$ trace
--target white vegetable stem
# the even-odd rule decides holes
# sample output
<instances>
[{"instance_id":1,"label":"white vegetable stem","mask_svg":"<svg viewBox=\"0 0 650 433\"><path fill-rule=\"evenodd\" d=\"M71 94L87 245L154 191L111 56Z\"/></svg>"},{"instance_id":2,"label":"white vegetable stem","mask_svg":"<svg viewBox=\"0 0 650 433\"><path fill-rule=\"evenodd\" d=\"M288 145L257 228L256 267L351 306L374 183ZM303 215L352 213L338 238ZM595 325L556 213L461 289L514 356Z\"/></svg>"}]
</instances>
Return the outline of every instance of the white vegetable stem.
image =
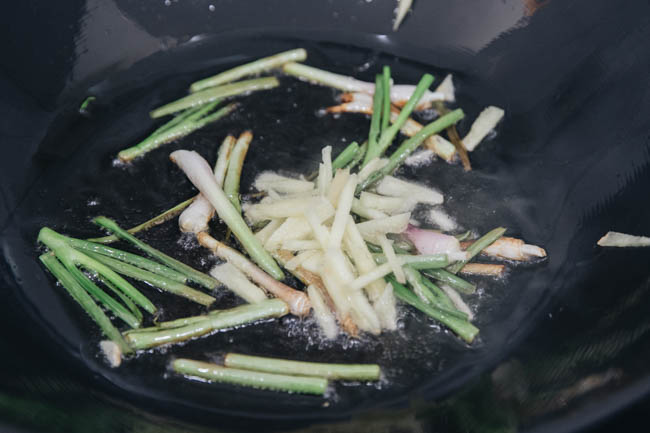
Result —
<instances>
[{"instance_id":1,"label":"white vegetable stem","mask_svg":"<svg viewBox=\"0 0 650 433\"><path fill-rule=\"evenodd\" d=\"M336 338L338 331L334 315L332 314L327 306L319 289L312 285L307 288L307 292L313 308L314 315L324 335L328 339L332 339Z\"/></svg>"},{"instance_id":2,"label":"white vegetable stem","mask_svg":"<svg viewBox=\"0 0 650 433\"><path fill-rule=\"evenodd\" d=\"M340 194L334 219L330 233L329 246L331 248L340 248L352 205L357 184L357 179L356 175L350 175L341 193Z\"/></svg>"},{"instance_id":3,"label":"white vegetable stem","mask_svg":"<svg viewBox=\"0 0 650 433\"><path fill-rule=\"evenodd\" d=\"M283 220L281 219L273 219L265 226L253 235L258 239L261 244L265 244L270 237L278 227L282 224Z\"/></svg>"},{"instance_id":4,"label":"white vegetable stem","mask_svg":"<svg viewBox=\"0 0 650 433\"><path fill-rule=\"evenodd\" d=\"M462 140L463 143L467 151L473 151L478 145L498 123L503 117L505 113L503 109L493 106L489 106L482 111L472 125L469 132Z\"/></svg>"},{"instance_id":5,"label":"white vegetable stem","mask_svg":"<svg viewBox=\"0 0 650 433\"><path fill-rule=\"evenodd\" d=\"M302 64L296 63L287 63L282 67L285 73L310 82L332 87L347 92L358 92L366 94L374 94L375 84L358 80L352 77L334 73ZM416 87L415 85L391 85L391 102L399 106L403 106L408 101ZM429 108L432 101L440 100L444 100L444 95L437 92L426 91L421 98L415 108L418 110ZM362 97L358 103L365 103Z\"/></svg>"},{"instance_id":6,"label":"white vegetable stem","mask_svg":"<svg viewBox=\"0 0 650 433\"><path fill-rule=\"evenodd\" d=\"M286 302L289 306L292 314L301 316L308 314L311 306L307 297L304 293L288 286L276 280L261 269L236 250L211 237L206 233L200 233L197 237L200 244L209 249L217 256L227 261L239 269L257 284L276 297Z\"/></svg>"},{"instance_id":7,"label":"white vegetable stem","mask_svg":"<svg viewBox=\"0 0 650 433\"><path fill-rule=\"evenodd\" d=\"M455 88L453 82L453 78L451 74L448 74L436 89L436 92L443 94L445 101L451 102L455 102Z\"/></svg>"},{"instance_id":8,"label":"white vegetable stem","mask_svg":"<svg viewBox=\"0 0 650 433\"><path fill-rule=\"evenodd\" d=\"M396 15L393 27L393 31L397 31L401 23L405 17L410 8L412 4L412 0L398 0L398 3L396 11Z\"/></svg>"},{"instance_id":9,"label":"white vegetable stem","mask_svg":"<svg viewBox=\"0 0 650 433\"><path fill-rule=\"evenodd\" d=\"M406 277L404 272L402 268L402 264L397 258L393 248L392 242L387 239L385 235L379 236L380 245L389 265L397 281L402 284L406 284Z\"/></svg>"},{"instance_id":10,"label":"white vegetable stem","mask_svg":"<svg viewBox=\"0 0 650 433\"><path fill-rule=\"evenodd\" d=\"M433 189L399 179L392 176L385 176L379 183L376 188L377 193L388 196L397 197L408 197L412 200L422 203L433 204L441 204L444 200L443 195Z\"/></svg>"},{"instance_id":11,"label":"white vegetable stem","mask_svg":"<svg viewBox=\"0 0 650 433\"><path fill-rule=\"evenodd\" d=\"M402 233L408 226L410 217L410 213L404 213L388 217L376 219L357 224L358 230L366 241L379 245L380 242L379 237L388 233Z\"/></svg>"},{"instance_id":12,"label":"white vegetable stem","mask_svg":"<svg viewBox=\"0 0 650 433\"><path fill-rule=\"evenodd\" d=\"M474 315L472 311L468 305L464 301L458 292L447 284L441 284L440 287L450 299L456 308L460 311L468 315L468 320L471 321L474 319Z\"/></svg>"},{"instance_id":13,"label":"white vegetable stem","mask_svg":"<svg viewBox=\"0 0 650 433\"><path fill-rule=\"evenodd\" d=\"M617 232L610 231L598 241L598 245L602 247L646 247L650 246L650 237L638 236Z\"/></svg>"},{"instance_id":14,"label":"white vegetable stem","mask_svg":"<svg viewBox=\"0 0 650 433\"><path fill-rule=\"evenodd\" d=\"M214 266L209 274L218 280L230 290L245 300L250 303L258 303L268 299L264 292L264 291L249 281L245 275L241 271L231 264L227 262L222 264Z\"/></svg>"},{"instance_id":15,"label":"white vegetable stem","mask_svg":"<svg viewBox=\"0 0 650 433\"><path fill-rule=\"evenodd\" d=\"M214 213L214 208L206 198L200 193L193 202L183 211L179 217L179 227L182 232L197 233L208 230L208 224ZM231 151L235 143L235 138L229 134L224 140L219 150L218 157L214 170L214 175L218 185L222 188Z\"/></svg>"},{"instance_id":16,"label":"white vegetable stem","mask_svg":"<svg viewBox=\"0 0 650 433\"><path fill-rule=\"evenodd\" d=\"M254 183L255 188L260 191L267 191L272 190L282 194L289 194L304 193L313 191L314 187L314 183L308 181L282 176L278 174L270 172L264 172L258 175Z\"/></svg>"},{"instance_id":17,"label":"white vegetable stem","mask_svg":"<svg viewBox=\"0 0 650 433\"><path fill-rule=\"evenodd\" d=\"M358 277L348 285L351 290L358 290L363 288L376 281L393 272L393 267L391 263L386 263L376 267L371 271Z\"/></svg>"},{"instance_id":18,"label":"white vegetable stem","mask_svg":"<svg viewBox=\"0 0 650 433\"><path fill-rule=\"evenodd\" d=\"M194 185L210 202L216 210L219 216L232 231L247 252L255 262L276 279L281 280L284 276L281 270L259 241L253 234L240 215L223 191L218 185L211 169L207 162L196 152L184 150L179 150L172 153L170 157L185 173Z\"/></svg>"}]
</instances>

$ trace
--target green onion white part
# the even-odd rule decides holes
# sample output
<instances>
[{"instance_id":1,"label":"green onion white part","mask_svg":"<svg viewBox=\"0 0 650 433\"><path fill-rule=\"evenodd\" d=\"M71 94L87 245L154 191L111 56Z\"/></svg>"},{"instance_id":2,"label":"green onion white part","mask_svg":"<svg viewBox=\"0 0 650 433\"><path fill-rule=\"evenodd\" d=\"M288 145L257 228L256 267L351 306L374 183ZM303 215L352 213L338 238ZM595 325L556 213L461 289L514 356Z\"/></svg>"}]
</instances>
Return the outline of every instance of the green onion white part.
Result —
<instances>
[{"instance_id":1,"label":"green onion white part","mask_svg":"<svg viewBox=\"0 0 650 433\"><path fill-rule=\"evenodd\" d=\"M284 275L269 253L265 251L262 245L254 235L241 216L218 185L208 163L197 153L183 150L171 153L170 158L183 170L190 180L211 203L219 216L231 230L254 261L263 269L278 280L284 279Z\"/></svg>"}]
</instances>

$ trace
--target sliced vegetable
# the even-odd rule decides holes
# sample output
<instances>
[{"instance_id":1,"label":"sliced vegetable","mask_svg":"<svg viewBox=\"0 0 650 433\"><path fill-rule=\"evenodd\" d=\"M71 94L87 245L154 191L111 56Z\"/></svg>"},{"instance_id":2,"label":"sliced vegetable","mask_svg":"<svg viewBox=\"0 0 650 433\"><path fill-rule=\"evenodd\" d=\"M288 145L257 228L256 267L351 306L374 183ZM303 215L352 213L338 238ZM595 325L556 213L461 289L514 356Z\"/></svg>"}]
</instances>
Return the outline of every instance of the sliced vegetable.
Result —
<instances>
[{"instance_id":1,"label":"sliced vegetable","mask_svg":"<svg viewBox=\"0 0 650 433\"><path fill-rule=\"evenodd\" d=\"M131 353L132 350L107 316L84 289L54 255L49 252L38 257L44 265L61 284L72 298L79 304L100 328L104 334L120 348L123 353Z\"/></svg>"},{"instance_id":2,"label":"sliced vegetable","mask_svg":"<svg viewBox=\"0 0 650 433\"><path fill-rule=\"evenodd\" d=\"M44 226L39 232L38 241L50 248L65 267L71 274L75 275L78 271L77 267L81 267L91 272L95 272L105 278L112 283L141 307L146 311L152 314L156 312L156 307L139 291L124 279L112 270L103 264L72 248L69 244L68 238Z\"/></svg>"},{"instance_id":3,"label":"sliced vegetable","mask_svg":"<svg viewBox=\"0 0 650 433\"><path fill-rule=\"evenodd\" d=\"M598 245L602 247L645 247L650 246L650 237L638 236L617 232L610 231L597 242Z\"/></svg>"},{"instance_id":4,"label":"sliced vegetable","mask_svg":"<svg viewBox=\"0 0 650 433\"><path fill-rule=\"evenodd\" d=\"M503 109L493 106L489 106L482 111L472 125L468 134L464 137L462 141L468 151L473 151L478 145L487 135L491 131L492 131L503 117L505 113Z\"/></svg>"},{"instance_id":5,"label":"sliced vegetable","mask_svg":"<svg viewBox=\"0 0 650 433\"><path fill-rule=\"evenodd\" d=\"M253 136L251 131L244 131L239 137L230 156L228 166L227 173L223 185L224 192L231 202L237 211L241 212L241 205L239 199L239 187L243 163Z\"/></svg>"},{"instance_id":6,"label":"sliced vegetable","mask_svg":"<svg viewBox=\"0 0 650 433\"><path fill-rule=\"evenodd\" d=\"M190 91L195 92L203 90L207 88L229 83L247 76L255 75L264 72L277 68L288 62L300 62L306 60L307 54L305 49L300 48L279 53L250 62L233 68L215 75L195 82L190 87Z\"/></svg>"},{"instance_id":7,"label":"sliced vegetable","mask_svg":"<svg viewBox=\"0 0 650 433\"><path fill-rule=\"evenodd\" d=\"M393 278L389 276L387 279L393 286L395 296L399 299L409 304L445 325L460 337L468 343L472 343L479 331L475 326L465 320L452 316L436 307L423 302L413 293L404 286L400 284Z\"/></svg>"},{"instance_id":8,"label":"sliced vegetable","mask_svg":"<svg viewBox=\"0 0 650 433\"><path fill-rule=\"evenodd\" d=\"M206 233L200 233L197 238L200 244L209 249L217 256L227 261L238 268L256 283L270 293L286 302L289 306L292 314L299 315L305 315L309 313L310 305L308 298L304 293L290 287L276 280L254 264L243 255L234 249L216 240Z\"/></svg>"},{"instance_id":9,"label":"sliced vegetable","mask_svg":"<svg viewBox=\"0 0 650 433\"><path fill-rule=\"evenodd\" d=\"M94 253L88 252L89 256L106 265L118 273L131 278L145 282L164 291L180 296L202 305L207 306L211 305L215 300L215 298L183 284L153 273L109 257Z\"/></svg>"},{"instance_id":10,"label":"sliced vegetable","mask_svg":"<svg viewBox=\"0 0 650 433\"><path fill-rule=\"evenodd\" d=\"M320 289L313 285L310 285L307 289L308 296L313 309L314 315L324 335L328 339L333 339L338 335L338 330L334 316L326 304Z\"/></svg>"},{"instance_id":11,"label":"sliced vegetable","mask_svg":"<svg viewBox=\"0 0 650 433\"><path fill-rule=\"evenodd\" d=\"M172 361L172 368L178 373L192 377L198 377L212 381L263 389L310 394L323 395L327 388L327 380L319 377L310 377L285 375L257 372L219 366L215 364L180 358Z\"/></svg>"},{"instance_id":12,"label":"sliced vegetable","mask_svg":"<svg viewBox=\"0 0 650 433\"><path fill-rule=\"evenodd\" d=\"M412 4L412 0L398 0L398 5L396 11L396 15L395 20L393 26L393 31L397 31L401 23L410 9Z\"/></svg>"},{"instance_id":13,"label":"sliced vegetable","mask_svg":"<svg viewBox=\"0 0 650 433\"><path fill-rule=\"evenodd\" d=\"M265 372L303 376L321 377L333 380L351 380L372 381L379 380L381 371L377 364L338 364L298 361L231 353L225 355L224 364L226 367Z\"/></svg>"},{"instance_id":14,"label":"sliced vegetable","mask_svg":"<svg viewBox=\"0 0 650 433\"><path fill-rule=\"evenodd\" d=\"M273 259L264 249L262 245L246 224L241 216L218 185L207 162L198 153L180 150L172 153L170 157L185 173L191 181L211 203L219 216L232 231L253 260L263 269L275 278L279 280L283 279L284 275Z\"/></svg>"},{"instance_id":15,"label":"sliced vegetable","mask_svg":"<svg viewBox=\"0 0 650 433\"><path fill-rule=\"evenodd\" d=\"M237 103L231 103L221 108L214 113L198 118L199 115L203 115L213 108L217 104L212 103L202 108L182 122L169 129L134 146L123 150L118 153L118 158L124 162L128 162L157 148L161 145L175 140L185 136L229 114L237 107Z\"/></svg>"},{"instance_id":16,"label":"sliced vegetable","mask_svg":"<svg viewBox=\"0 0 650 433\"><path fill-rule=\"evenodd\" d=\"M130 233L135 234L141 232L170 220L179 214L195 200L195 196L167 210L162 213L143 223L126 230ZM88 241L104 244L108 244L119 240L118 236L112 235L88 239Z\"/></svg>"},{"instance_id":17,"label":"sliced vegetable","mask_svg":"<svg viewBox=\"0 0 650 433\"><path fill-rule=\"evenodd\" d=\"M359 151L360 147L356 141L354 141L347 146L332 162L332 168L334 173L339 169L343 168L351 162L356 156Z\"/></svg>"},{"instance_id":18,"label":"sliced vegetable","mask_svg":"<svg viewBox=\"0 0 650 433\"><path fill-rule=\"evenodd\" d=\"M426 126L416 134L402 143L393 153L389 159L388 164L380 170L375 172L362 183L358 187L358 192L362 191L380 180L385 176L392 173L395 169L401 165L408 155L420 145L424 139L448 127L449 125L454 124L464 117L464 113L461 109L457 109L432 122ZM390 127L386 132L387 134L390 130Z\"/></svg>"},{"instance_id":19,"label":"sliced vegetable","mask_svg":"<svg viewBox=\"0 0 650 433\"><path fill-rule=\"evenodd\" d=\"M154 331L149 330L135 331L128 333L125 338L132 348L136 350L141 350L184 341L202 336L221 329L232 328L265 319L280 317L286 315L289 310L287 304L278 299L270 299L254 304L248 304L204 316L199 320L184 326Z\"/></svg>"},{"instance_id":20,"label":"sliced vegetable","mask_svg":"<svg viewBox=\"0 0 650 433\"><path fill-rule=\"evenodd\" d=\"M113 258L149 271L153 273L174 281L182 283L186 283L188 279L185 275L169 267L141 256L104 245L69 237L66 237L66 241L74 248L83 252L91 252Z\"/></svg>"},{"instance_id":21,"label":"sliced vegetable","mask_svg":"<svg viewBox=\"0 0 650 433\"><path fill-rule=\"evenodd\" d=\"M112 232L122 239L130 243L150 256L178 272L186 276L189 280L201 285L209 289L215 288L218 283L212 278L150 246L129 233L123 229L114 221L104 216L94 218L93 222Z\"/></svg>"},{"instance_id":22,"label":"sliced vegetable","mask_svg":"<svg viewBox=\"0 0 650 433\"><path fill-rule=\"evenodd\" d=\"M245 275L238 268L227 262L222 264L214 266L211 270L210 273L213 277L222 283L230 290L245 300L250 303L257 303L262 302L267 299L267 297L262 289L250 282Z\"/></svg>"},{"instance_id":23,"label":"sliced vegetable","mask_svg":"<svg viewBox=\"0 0 650 433\"><path fill-rule=\"evenodd\" d=\"M229 97L250 93L256 91L271 89L279 85L279 81L274 77L265 77L238 82L210 88L189 95L178 100L164 105L152 111L150 114L152 118L157 118L189 108L206 104Z\"/></svg>"},{"instance_id":24,"label":"sliced vegetable","mask_svg":"<svg viewBox=\"0 0 650 433\"><path fill-rule=\"evenodd\" d=\"M466 263L502 236L507 229L500 227L490 231L470 245L466 250L467 258L451 265L448 269L450 272L455 274L460 271Z\"/></svg>"}]
</instances>

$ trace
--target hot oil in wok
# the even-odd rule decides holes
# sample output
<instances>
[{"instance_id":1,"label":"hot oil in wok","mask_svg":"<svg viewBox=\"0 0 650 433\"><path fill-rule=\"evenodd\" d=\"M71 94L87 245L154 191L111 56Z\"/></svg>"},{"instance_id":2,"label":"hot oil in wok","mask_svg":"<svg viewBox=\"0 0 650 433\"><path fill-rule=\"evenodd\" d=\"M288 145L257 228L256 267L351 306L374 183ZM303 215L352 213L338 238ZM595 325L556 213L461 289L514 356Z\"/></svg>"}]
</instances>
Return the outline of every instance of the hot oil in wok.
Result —
<instances>
[{"instance_id":1,"label":"hot oil in wok","mask_svg":"<svg viewBox=\"0 0 650 433\"><path fill-rule=\"evenodd\" d=\"M476 312L475 324L480 328L479 340L469 347L432 320L404 305L399 305L400 330L378 336L363 335L357 340L342 336L334 342L323 341L313 320L288 317L224 332L176 346L150 351L127 361L112 371L98 353L99 333L93 323L37 265L37 251L31 250L33 277L25 277L26 301L35 304L40 320L73 355L80 353L83 364L123 390L166 403L180 411L191 407L205 412L254 411L258 414L290 415L307 411L326 416L393 402L413 393L426 397L438 396L460 385L465 379L490 366L532 308L541 298L547 280L543 268L521 266L510 271L507 281L477 279L478 293L465 298ZM124 89L105 86L92 120L92 134L69 131L57 138L60 143L77 143L75 152L43 162L45 171L32 190L32 198L21 212L25 217L20 235L33 246L39 227L46 225L74 237L96 236L100 231L89 221L96 215L107 215L125 227L134 226L197 193L183 174L169 161L168 154L177 149L195 150L212 163L225 135L251 129L255 135L243 169L242 192L250 192L254 175L267 169L292 174L307 174L316 169L322 147L332 144L334 155L352 141L366 139L370 120L363 115L322 115L321 108L336 104L336 91L283 76L280 87L244 97L237 112L175 143L169 144L126 166L113 163L117 152L147 136L156 126L147 116L150 109L183 95L189 83L220 68L205 69L204 58L197 58L195 67L185 65L183 74L157 75L150 84ZM531 244L538 240L530 237L537 221L517 182L513 182L504 152L508 144L501 134L472 154L475 171L466 174L460 166L437 161L420 168L402 168L399 175L436 187L445 194L445 209L465 228L481 234L497 226L509 227L511 235L527 234ZM325 408L322 398L236 388L226 385L189 382L168 372L167 363L176 356L214 361L227 351L314 361L379 363L385 376L378 385L335 384ZM308 63L370 81L383 64L389 64L398 83L415 83L423 72L434 72L439 83L445 72L401 59L335 46L310 45ZM148 243L200 270L207 271L216 261L192 239L181 235L175 219L138 236ZM456 76L458 105L469 115L459 126L462 134L482 107L492 102L471 79L466 83L462 75ZM144 293L161 307L161 321L200 313L205 310L184 300L140 285ZM223 288L212 294L219 300L212 308L228 308L242 302ZM225 226L213 220L212 236L223 239ZM282 49L301 44L277 42ZM171 53L168 68L174 70ZM147 81L134 75L136 82ZM193 56L183 53L185 61Z\"/></svg>"}]
</instances>

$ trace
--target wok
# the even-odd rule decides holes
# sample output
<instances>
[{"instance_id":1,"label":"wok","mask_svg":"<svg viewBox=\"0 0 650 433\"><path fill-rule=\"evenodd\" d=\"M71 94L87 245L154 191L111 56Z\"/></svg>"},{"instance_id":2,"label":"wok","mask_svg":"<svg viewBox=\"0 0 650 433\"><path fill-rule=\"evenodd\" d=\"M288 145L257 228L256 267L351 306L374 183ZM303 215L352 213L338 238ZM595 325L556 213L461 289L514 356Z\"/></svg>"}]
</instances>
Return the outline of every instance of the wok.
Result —
<instances>
[{"instance_id":1,"label":"wok","mask_svg":"<svg viewBox=\"0 0 650 433\"><path fill-rule=\"evenodd\" d=\"M56 4L23 2L6 6L3 16L0 131L3 145L0 222L3 259L0 409L5 431L230 431L234 430L399 431L573 431L590 426L644 398L650 388L649 250L602 250L594 244L607 230L650 234L648 190L650 179L650 96L647 89L650 67L650 6L647 2L567 1L417 1L399 32L390 32L393 2L203 1L139 2L86 0ZM487 103L505 107L507 116L497 136L471 155L476 170L464 178L459 167L436 164L431 171L406 170L405 175L434 182L451 197L447 205L469 225L483 231L503 222L524 239L545 246L551 259L542 266L517 269L506 284L491 286L480 306L481 341L468 349L439 330L428 340L430 322L406 315L404 336L313 350L332 359L391 360L390 380L379 387L341 387L328 408L314 399L183 382L167 376L161 356L138 360L124 370L110 371L97 355L90 324L38 266L35 240L38 227L47 224L76 235L95 234L87 218L101 211L134 223L188 195L192 190L165 161L168 150L188 143L209 153L216 133L247 126L245 115L160 151L135 168L119 171L109 164L115 151L145 135L151 126L145 113L157 103L177 97L193 79L243 61L296 46L306 46L310 63L370 78L379 64L391 63L397 75L413 82L422 71L453 72L459 85L459 100L472 119ZM302 171L313 168L315 150L337 138L363 134L367 125L361 117L313 120L313 110L333 97L329 89L298 87L294 102L305 104L293 113L284 104L285 94L252 95L248 101L263 150L246 161L258 170L281 164ZM188 345L178 350L199 356L229 347L251 348L303 323L287 320L278 329L265 325L211 337L210 344ZM276 354L299 353L304 342L299 336L286 344L268 345ZM175 242L178 236L172 223L156 233L159 242ZM90 94L97 98L89 113L79 114L79 105ZM287 115L296 128L279 128L274 121ZM186 260L198 260L200 250L184 251Z\"/></svg>"}]
</instances>

